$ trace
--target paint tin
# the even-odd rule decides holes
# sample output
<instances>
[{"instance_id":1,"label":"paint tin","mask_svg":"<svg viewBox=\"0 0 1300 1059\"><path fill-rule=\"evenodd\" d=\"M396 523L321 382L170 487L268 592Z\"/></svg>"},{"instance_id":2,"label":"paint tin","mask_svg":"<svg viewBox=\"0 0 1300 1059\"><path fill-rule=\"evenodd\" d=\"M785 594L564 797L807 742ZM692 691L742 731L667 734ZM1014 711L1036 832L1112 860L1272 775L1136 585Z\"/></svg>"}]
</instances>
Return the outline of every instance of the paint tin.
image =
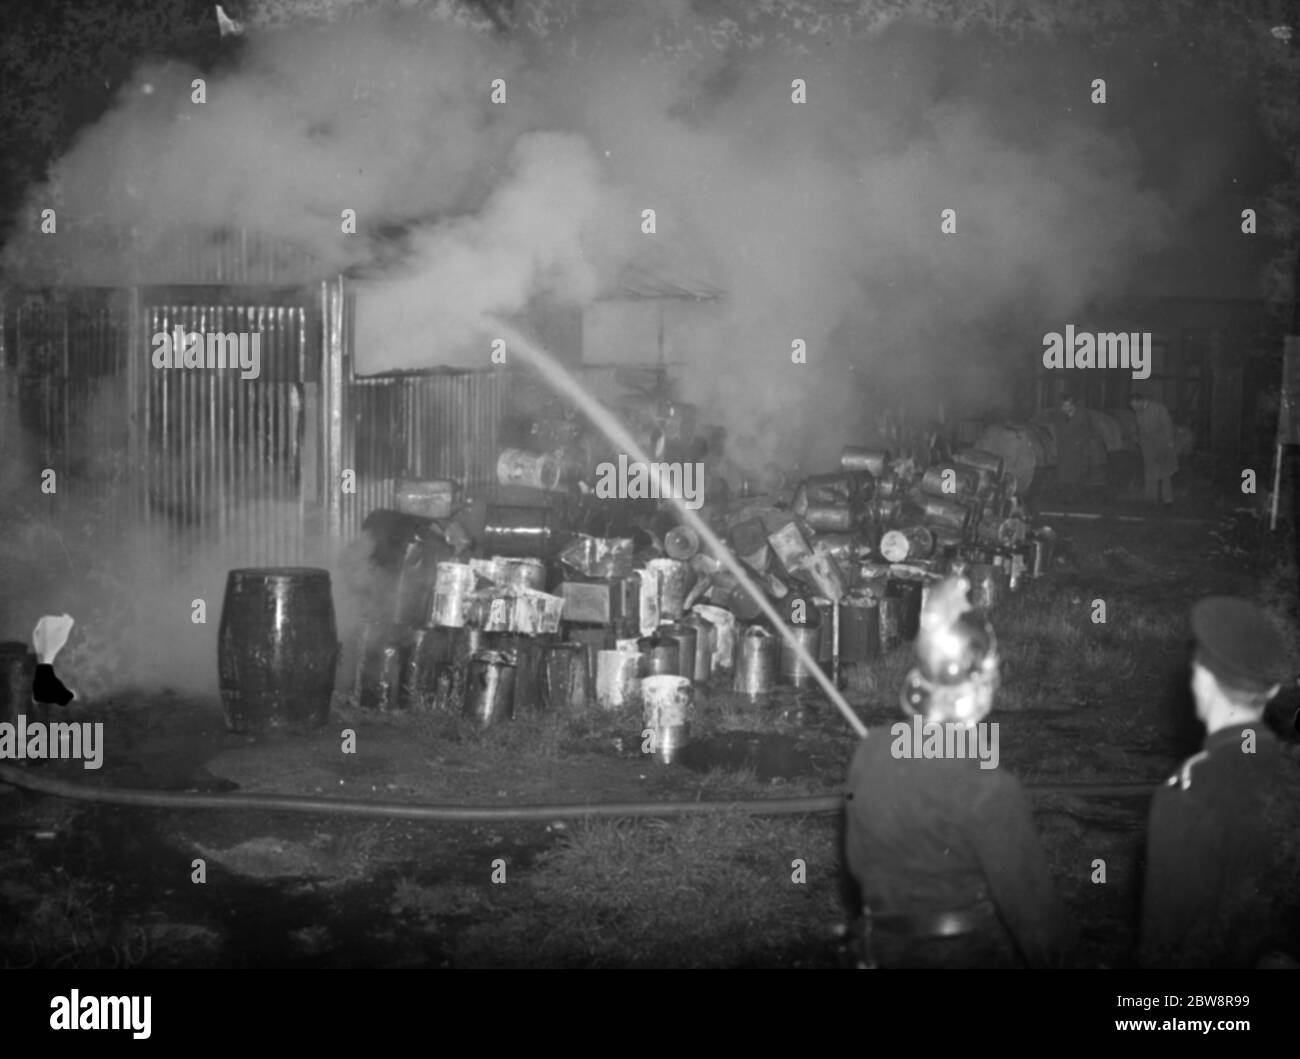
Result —
<instances>
[{"instance_id":1,"label":"paint tin","mask_svg":"<svg viewBox=\"0 0 1300 1059\"><path fill-rule=\"evenodd\" d=\"M452 631L444 628L423 626L412 629L401 686L402 703L404 707L417 710L431 709L437 697L439 682L452 665Z\"/></svg>"},{"instance_id":2,"label":"paint tin","mask_svg":"<svg viewBox=\"0 0 1300 1059\"><path fill-rule=\"evenodd\" d=\"M664 538L664 549L669 558L680 561L689 561L698 553L700 545L700 538L693 529L684 525L679 525L668 531Z\"/></svg>"},{"instance_id":3,"label":"paint tin","mask_svg":"<svg viewBox=\"0 0 1300 1059\"><path fill-rule=\"evenodd\" d=\"M594 696L597 672L597 656L600 651L616 649L614 633L608 627L571 624L566 626L566 639L582 647L587 669L587 684L589 695Z\"/></svg>"},{"instance_id":4,"label":"paint tin","mask_svg":"<svg viewBox=\"0 0 1300 1059\"><path fill-rule=\"evenodd\" d=\"M562 476L562 463L553 453L534 453L518 449L506 449L499 454L497 465L497 476L500 484L523 486L549 491L558 490Z\"/></svg>"},{"instance_id":5,"label":"paint tin","mask_svg":"<svg viewBox=\"0 0 1300 1059\"><path fill-rule=\"evenodd\" d=\"M902 529L892 529L882 535L879 548L881 556L889 562L894 563L927 558L933 554L935 547L934 534L924 526L915 526Z\"/></svg>"},{"instance_id":6,"label":"paint tin","mask_svg":"<svg viewBox=\"0 0 1300 1059\"><path fill-rule=\"evenodd\" d=\"M582 713L588 706L589 687L586 652L584 645L571 642L549 644L544 648L542 682L544 708L549 712L562 715L572 715Z\"/></svg>"},{"instance_id":7,"label":"paint tin","mask_svg":"<svg viewBox=\"0 0 1300 1059\"><path fill-rule=\"evenodd\" d=\"M457 483L447 479L423 480L400 478L395 485L395 509L401 513L429 519L449 519L453 513L457 491Z\"/></svg>"},{"instance_id":8,"label":"paint tin","mask_svg":"<svg viewBox=\"0 0 1300 1059\"><path fill-rule=\"evenodd\" d=\"M682 617L687 588L687 564L676 559L662 558L650 560L646 565L646 569L653 579L654 586L658 601L657 611L659 624L676 621Z\"/></svg>"},{"instance_id":9,"label":"paint tin","mask_svg":"<svg viewBox=\"0 0 1300 1059\"><path fill-rule=\"evenodd\" d=\"M791 646L782 637L779 650L779 673L782 681L796 687L805 687L814 683L812 669L802 660ZM813 659L818 659L819 655L822 630L818 625L802 624L786 626L797 640L809 653Z\"/></svg>"},{"instance_id":10,"label":"paint tin","mask_svg":"<svg viewBox=\"0 0 1300 1059\"><path fill-rule=\"evenodd\" d=\"M0 644L0 723L16 723L18 715L32 712L32 688L37 664L36 657L26 642L8 641Z\"/></svg>"},{"instance_id":11,"label":"paint tin","mask_svg":"<svg viewBox=\"0 0 1300 1059\"><path fill-rule=\"evenodd\" d=\"M467 564L441 561L437 566L433 601L430 623L436 626L458 628L465 626L468 599L474 592L476 578L472 567Z\"/></svg>"},{"instance_id":12,"label":"paint tin","mask_svg":"<svg viewBox=\"0 0 1300 1059\"><path fill-rule=\"evenodd\" d=\"M695 630L696 636L692 681L697 685L706 684L712 677L713 658L715 649L715 629L712 623L697 613L692 612L684 617L683 623Z\"/></svg>"},{"instance_id":13,"label":"paint tin","mask_svg":"<svg viewBox=\"0 0 1300 1059\"><path fill-rule=\"evenodd\" d=\"M969 523L970 511L964 504L930 495L926 495L921 500L921 505L926 521L933 525L963 531Z\"/></svg>"},{"instance_id":14,"label":"paint tin","mask_svg":"<svg viewBox=\"0 0 1300 1059\"><path fill-rule=\"evenodd\" d=\"M974 469L955 464L940 464L929 467L924 473L921 480L921 488L923 492L932 495L957 499L973 496L979 489L979 475Z\"/></svg>"},{"instance_id":15,"label":"paint tin","mask_svg":"<svg viewBox=\"0 0 1300 1059\"><path fill-rule=\"evenodd\" d=\"M855 593L845 599L840 609L840 662L845 665L861 664L875 659L881 653L881 614L879 600L865 593Z\"/></svg>"},{"instance_id":16,"label":"paint tin","mask_svg":"<svg viewBox=\"0 0 1300 1059\"><path fill-rule=\"evenodd\" d=\"M848 446L841 451L840 464L842 470L851 473L867 472L877 479L883 477L889 464L890 455L888 451L856 446Z\"/></svg>"},{"instance_id":17,"label":"paint tin","mask_svg":"<svg viewBox=\"0 0 1300 1059\"><path fill-rule=\"evenodd\" d=\"M499 586L516 591L524 590L545 591L547 575L545 563L539 558L495 556L491 560L492 568L491 579Z\"/></svg>"},{"instance_id":18,"label":"paint tin","mask_svg":"<svg viewBox=\"0 0 1300 1059\"><path fill-rule=\"evenodd\" d=\"M612 711L639 704L643 661L640 654L623 651L600 650L597 657L596 698L599 707L604 710Z\"/></svg>"},{"instance_id":19,"label":"paint tin","mask_svg":"<svg viewBox=\"0 0 1300 1059\"><path fill-rule=\"evenodd\" d=\"M852 529L857 520L853 509L847 505L815 505L809 504L803 512L802 517L810 529L820 532L847 533Z\"/></svg>"},{"instance_id":20,"label":"paint tin","mask_svg":"<svg viewBox=\"0 0 1300 1059\"><path fill-rule=\"evenodd\" d=\"M779 639L762 626L753 625L745 628L737 638L733 690L754 699L769 694L774 688L779 656Z\"/></svg>"},{"instance_id":21,"label":"paint tin","mask_svg":"<svg viewBox=\"0 0 1300 1059\"><path fill-rule=\"evenodd\" d=\"M473 718L484 728L511 717L514 704L514 689L515 667L507 654L495 651L484 651L475 654L470 661L466 685L465 715Z\"/></svg>"},{"instance_id":22,"label":"paint tin","mask_svg":"<svg viewBox=\"0 0 1300 1059\"><path fill-rule=\"evenodd\" d=\"M812 551L806 539L796 523L792 521L767 538L770 547L786 570L792 569L811 556Z\"/></svg>"},{"instance_id":23,"label":"paint tin","mask_svg":"<svg viewBox=\"0 0 1300 1059\"><path fill-rule=\"evenodd\" d=\"M896 600L896 631L899 641L910 642L918 635L924 585L924 580L917 578L891 578L888 584L887 595Z\"/></svg>"},{"instance_id":24,"label":"paint tin","mask_svg":"<svg viewBox=\"0 0 1300 1059\"><path fill-rule=\"evenodd\" d=\"M644 638L638 641L637 647L643 660L642 676L658 675L682 675L680 669L681 653L679 641L663 635L662 630L657 636Z\"/></svg>"},{"instance_id":25,"label":"paint tin","mask_svg":"<svg viewBox=\"0 0 1300 1059\"><path fill-rule=\"evenodd\" d=\"M715 678L721 674L730 673L734 667L737 632L736 616L724 608L708 604L697 604L692 612L711 624L713 632L712 636L713 650L711 665L711 676Z\"/></svg>"},{"instance_id":26,"label":"paint tin","mask_svg":"<svg viewBox=\"0 0 1300 1059\"><path fill-rule=\"evenodd\" d=\"M688 620L684 619L671 625L660 626L659 634L660 638L667 638L678 644L679 660L675 671L678 675L694 680L698 638L697 630Z\"/></svg>"},{"instance_id":27,"label":"paint tin","mask_svg":"<svg viewBox=\"0 0 1300 1059\"><path fill-rule=\"evenodd\" d=\"M662 764L670 764L677 759L679 751L688 741L694 702L694 690L690 680L681 676L658 675L645 677L640 683L644 725L650 734L653 757Z\"/></svg>"},{"instance_id":28,"label":"paint tin","mask_svg":"<svg viewBox=\"0 0 1300 1059\"><path fill-rule=\"evenodd\" d=\"M505 505L488 505L482 540L483 550L492 554L521 557L549 558L556 544L553 512L547 508Z\"/></svg>"}]
</instances>

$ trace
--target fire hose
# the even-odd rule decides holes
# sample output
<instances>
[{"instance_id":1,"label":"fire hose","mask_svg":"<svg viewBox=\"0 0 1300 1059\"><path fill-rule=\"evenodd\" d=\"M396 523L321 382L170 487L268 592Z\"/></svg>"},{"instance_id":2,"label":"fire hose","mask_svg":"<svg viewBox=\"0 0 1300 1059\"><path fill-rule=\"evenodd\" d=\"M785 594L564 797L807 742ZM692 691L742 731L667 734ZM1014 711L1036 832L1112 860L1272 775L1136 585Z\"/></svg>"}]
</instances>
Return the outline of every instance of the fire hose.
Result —
<instances>
[{"instance_id":1,"label":"fire hose","mask_svg":"<svg viewBox=\"0 0 1300 1059\"><path fill-rule=\"evenodd\" d=\"M728 811L762 815L806 815L839 812L844 802L842 793L770 799L565 804L493 807L463 806L266 794L209 794L91 786L39 775L21 766L0 765L0 782L34 792L81 801L156 809L253 811L319 814L354 817L466 823L543 821L588 818L623 818L688 816ZM1026 786L1031 793L1102 797L1136 797L1149 795L1160 781Z\"/></svg>"}]
</instances>

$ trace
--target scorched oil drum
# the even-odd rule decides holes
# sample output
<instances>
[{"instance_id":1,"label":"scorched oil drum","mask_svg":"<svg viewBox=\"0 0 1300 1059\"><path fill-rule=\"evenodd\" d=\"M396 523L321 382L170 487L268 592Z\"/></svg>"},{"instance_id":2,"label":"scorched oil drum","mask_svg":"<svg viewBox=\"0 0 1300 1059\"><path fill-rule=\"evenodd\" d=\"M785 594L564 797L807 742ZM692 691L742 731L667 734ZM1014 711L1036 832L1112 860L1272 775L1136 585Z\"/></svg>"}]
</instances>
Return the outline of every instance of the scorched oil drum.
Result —
<instances>
[{"instance_id":1,"label":"scorched oil drum","mask_svg":"<svg viewBox=\"0 0 1300 1059\"><path fill-rule=\"evenodd\" d=\"M232 569L228 575L219 628L218 665L222 698L228 727L233 731L315 727L328 721L339 648L329 572L321 568Z\"/></svg>"}]
</instances>

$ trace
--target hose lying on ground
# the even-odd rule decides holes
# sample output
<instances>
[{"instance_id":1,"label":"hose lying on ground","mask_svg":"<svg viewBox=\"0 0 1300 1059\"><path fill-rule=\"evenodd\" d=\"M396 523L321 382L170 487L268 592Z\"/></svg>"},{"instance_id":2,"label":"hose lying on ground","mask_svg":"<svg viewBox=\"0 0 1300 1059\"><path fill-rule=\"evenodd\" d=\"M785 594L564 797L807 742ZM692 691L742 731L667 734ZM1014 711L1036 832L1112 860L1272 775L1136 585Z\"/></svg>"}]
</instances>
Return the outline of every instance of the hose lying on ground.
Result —
<instances>
[{"instance_id":1,"label":"hose lying on ground","mask_svg":"<svg viewBox=\"0 0 1300 1059\"><path fill-rule=\"evenodd\" d=\"M784 798L719 801L678 801L506 806L456 806L266 794L207 794L89 786L39 775L23 767L0 764L0 781L18 788L69 799L115 805L184 810L235 810L327 814L356 817L455 822L549 821L584 818L623 818L683 816L724 811L740 811L758 815L791 815L839 812L844 801L840 793ZM1033 793L1104 797L1146 797L1159 782L1043 785L1027 787Z\"/></svg>"}]
</instances>

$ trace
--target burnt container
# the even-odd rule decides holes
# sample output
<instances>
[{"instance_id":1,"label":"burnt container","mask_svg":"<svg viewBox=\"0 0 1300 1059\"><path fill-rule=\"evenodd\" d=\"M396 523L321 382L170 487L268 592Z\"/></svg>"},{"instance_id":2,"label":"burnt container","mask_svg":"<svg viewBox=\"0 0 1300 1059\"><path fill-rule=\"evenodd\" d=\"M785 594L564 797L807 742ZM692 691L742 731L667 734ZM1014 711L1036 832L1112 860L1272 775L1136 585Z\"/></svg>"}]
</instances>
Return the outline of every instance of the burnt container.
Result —
<instances>
[{"instance_id":1,"label":"burnt container","mask_svg":"<svg viewBox=\"0 0 1300 1059\"><path fill-rule=\"evenodd\" d=\"M557 543L556 515L550 508L501 505L488 505L482 538L483 550L489 554L514 557L551 558Z\"/></svg>"},{"instance_id":2,"label":"burnt container","mask_svg":"<svg viewBox=\"0 0 1300 1059\"><path fill-rule=\"evenodd\" d=\"M417 627L410 631L410 639L402 683L402 707L418 710L432 708L436 704L445 705L445 693L439 698L444 685L449 679L452 662L452 630L433 627Z\"/></svg>"},{"instance_id":3,"label":"burnt container","mask_svg":"<svg viewBox=\"0 0 1300 1059\"><path fill-rule=\"evenodd\" d=\"M218 666L221 694L228 727L235 732L277 728L298 729L318 726L328 721L339 648L329 572L320 568L233 569L228 575L218 634Z\"/></svg>"},{"instance_id":4,"label":"burnt container","mask_svg":"<svg viewBox=\"0 0 1300 1059\"><path fill-rule=\"evenodd\" d=\"M18 715L32 712L32 689L36 666L36 657L25 642L9 641L0 643L0 723L15 723Z\"/></svg>"},{"instance_id":5,"label":"burnt container","mask_svg":"<svg viewBox=\"0 0 1300 1059\"><path fill-rule=\"evenodd\" d=\"M796 687L806 687L814 682L813 671L798 655L783 637L780 644L779 671L782 681ZM822 631L818 625L794 624L786 627L815 660L819 657L820 643Z\"/></svg>"}]
</instances>

